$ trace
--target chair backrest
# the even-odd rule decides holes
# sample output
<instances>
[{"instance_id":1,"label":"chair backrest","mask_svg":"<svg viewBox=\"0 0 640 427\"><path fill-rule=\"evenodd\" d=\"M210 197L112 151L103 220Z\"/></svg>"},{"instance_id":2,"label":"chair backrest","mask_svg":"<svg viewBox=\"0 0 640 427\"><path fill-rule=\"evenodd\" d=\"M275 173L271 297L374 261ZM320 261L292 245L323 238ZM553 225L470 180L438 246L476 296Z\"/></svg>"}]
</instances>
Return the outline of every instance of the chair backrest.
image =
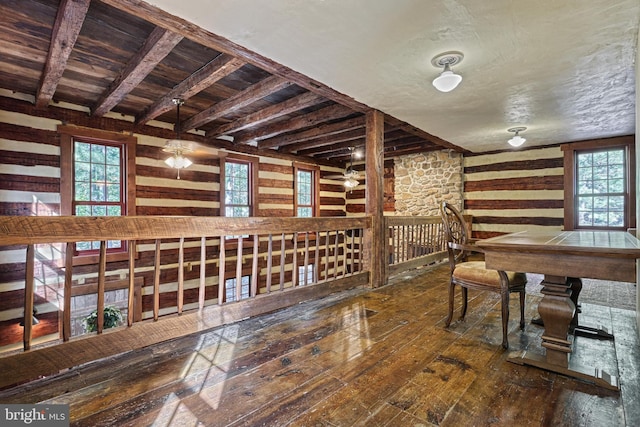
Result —
<instances>
[{"instance_id":1,"label":"chair backrest","mask_svg":"<svg viewBox=\"0 0 640 427\"><path fill-rule=\"evenodd\" d=\"M448 243L448 248L452 263L466 259L466 254L464 250L451 248L451 244L458 245L464 245L468 243L469 238L467 229L464 218L454 206L446 202L442 202L440 206L440 213L443 221L445 237Z\"/></svg>"}]
</instances>

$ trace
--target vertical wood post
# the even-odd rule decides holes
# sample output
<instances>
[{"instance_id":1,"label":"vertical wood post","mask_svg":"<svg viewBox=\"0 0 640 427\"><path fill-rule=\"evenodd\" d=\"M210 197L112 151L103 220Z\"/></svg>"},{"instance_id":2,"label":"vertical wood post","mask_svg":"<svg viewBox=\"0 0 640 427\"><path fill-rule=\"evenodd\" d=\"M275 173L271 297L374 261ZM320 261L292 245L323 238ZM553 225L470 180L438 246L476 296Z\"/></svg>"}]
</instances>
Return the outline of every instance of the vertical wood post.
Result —
<instances>
[{"instance_id":1,"label":"vertical wood post","mask_svg":"<svg viewBox=\"0 0 640 427\"><path fill-rule=\"evenodd\" d=\"M366 269L370 271L370 286L374 288L384 285L386 280L385 275L387 259L386 252L386 245L383 241L385 235L384 230L384 199L383 195L384 161L383 157L384 145L384 114L376 110L369 110L366 115L366 197L365 214L372 217L371 229L364 230L364 264Z\"/></svg>"}]
</instances>

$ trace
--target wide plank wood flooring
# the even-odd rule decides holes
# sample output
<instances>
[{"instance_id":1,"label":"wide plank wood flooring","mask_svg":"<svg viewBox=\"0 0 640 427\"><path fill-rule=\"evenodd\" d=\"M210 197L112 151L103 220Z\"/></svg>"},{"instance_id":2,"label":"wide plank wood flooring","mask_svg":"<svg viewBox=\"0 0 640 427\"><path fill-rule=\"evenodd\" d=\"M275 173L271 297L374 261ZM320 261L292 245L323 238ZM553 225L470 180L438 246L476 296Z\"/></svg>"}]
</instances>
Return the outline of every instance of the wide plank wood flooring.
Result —
<instances>
[{"instance_id":1,"label":"wide plank wood flooring","mask_svg":"<svg viewBox=\"0 0 640 427\"><path fill-rule=\"evenodd\" d=\"M634 311L584 303L580 320L584 324L605 326L615 334L615 341L576 337L572 362L598 366L620 377L621 393L605 390L594 385L534 368L507 363L508 352L501 350L500 308L498 295L471 291L469 311L465 322L455 322L446 330L443 325L447 309L447 267L443 265L398 276L390 285L374 290L353 290L202 333L79 367L54 377L0 392L1 403L69 403L72 425L93 426L490 426L640 426L640 356ZM525 332L519 331L517 297L511 297L510 351L528 350L542 353L540 342L541 328L528 323L537 313L538 295L528 296Z\"/></svg>"}]
</instances>

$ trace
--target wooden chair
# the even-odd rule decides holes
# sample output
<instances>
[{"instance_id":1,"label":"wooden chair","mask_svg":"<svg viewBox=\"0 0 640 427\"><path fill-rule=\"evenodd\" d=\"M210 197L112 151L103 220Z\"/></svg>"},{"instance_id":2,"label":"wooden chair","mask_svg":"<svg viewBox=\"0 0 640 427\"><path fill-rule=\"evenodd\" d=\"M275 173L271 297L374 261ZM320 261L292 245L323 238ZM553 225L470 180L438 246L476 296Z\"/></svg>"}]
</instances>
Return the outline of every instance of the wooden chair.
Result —
<instances>
[{"instance_id":1,"label":"wooden chair","mask_svg":"<svg viewBox=\"0 0 640 427\"><path fill-rule=\"evenodd\" d=\"M485 261L469 261L468 257L470 253L476 252L481 253L482 249L470 243L469 232L462 216L457 209L448 203L442 202L440 209L441 216L444 224L444 230L448 245L448 249L451 277L449 288L449 311L445 323L446 328L450 325L453 315L454 305L455 285L461 286L462 304L460 320L464 319L467 309L468 289L485 290L500 293L501 297L502 319L503 339L502 344L503 348L508 349L507 330L509 315L509 297L511 292L518 292L520 296L520 328L524 329L525 286L527 282L526 274L522 273L498 271L486 269Z\"/></svg>"}]
</instances>

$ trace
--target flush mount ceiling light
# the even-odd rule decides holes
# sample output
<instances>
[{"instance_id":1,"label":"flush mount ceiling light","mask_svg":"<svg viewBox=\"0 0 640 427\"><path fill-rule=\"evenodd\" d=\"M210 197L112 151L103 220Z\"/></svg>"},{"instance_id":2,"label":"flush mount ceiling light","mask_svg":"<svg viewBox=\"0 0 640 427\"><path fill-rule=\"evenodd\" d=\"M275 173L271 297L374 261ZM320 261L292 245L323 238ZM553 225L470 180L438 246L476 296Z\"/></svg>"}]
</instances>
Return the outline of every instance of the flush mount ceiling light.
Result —
<instances>
[{"instance_id":1,"label":"flush mount ceiling light","mask_svg":"<svg viewBox=\"0 0 640 427\"><path fill-rule=\"evenodd\" d=\"M519 133L524 131L528 128L524 127L515 127L508 129L508 132L515 132L515 135L511 138L508 141L509 144L514 147L518 147L522 145L526 140L526 139L520 136Z\"/></svg>"},{"instance_id":2,"label":"flush mount ceiling light","mask_svg":"<svg viewBox=\"0 0 640 427\"><path fill-rule=\"evenodd\" d=\"M433 86L438 90L442 92L449 92L456 88L462 80L462 77L451 70L451 66L455 65L461 62L464 56L461 52L451 51L436 55L431 61L432 65L438 68L444 68L441 74L433 80Z\"/></svg>"},{"instance_id":3,"label":"flush mount ceiling light","mask_svg":"<svg viewBox=\"0 0 640 427\"><path fill-rule=\"evenodd\" d=\"M188 153L193 151L190 141L180 140L180 106L184 103L182 99L174 97L173 102L177 107L176 132L178 138L167 141L162 151L174 154L165 160L165 163L169 166L178 170L177 179L180 179L180 169L189 167L192 163L192 161L184 156L185 153Z\"/></svg>"}]
</instances>

